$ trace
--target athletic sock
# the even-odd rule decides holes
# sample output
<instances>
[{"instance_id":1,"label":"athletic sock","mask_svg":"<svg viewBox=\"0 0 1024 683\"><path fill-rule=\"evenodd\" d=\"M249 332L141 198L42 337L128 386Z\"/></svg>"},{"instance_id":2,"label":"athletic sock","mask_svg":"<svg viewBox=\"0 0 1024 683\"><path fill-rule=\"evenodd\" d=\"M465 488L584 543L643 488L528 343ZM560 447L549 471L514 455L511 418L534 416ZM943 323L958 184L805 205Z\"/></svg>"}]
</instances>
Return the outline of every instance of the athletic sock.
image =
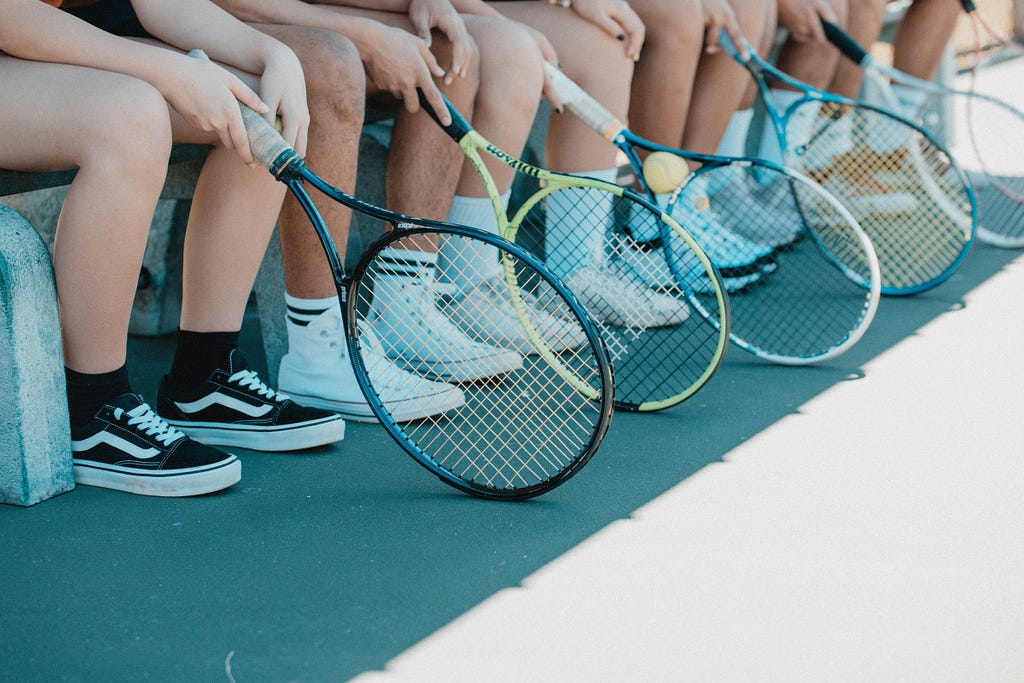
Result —
<instances>
[{"instance_id":1,"label":"athletic sock","mask_svg":"<svg viewBox=\"0 0 1024 683\"><path fill-rule=\"evenodd\" d=\"M333 306L339 306L338 299L334 296L323 298L308 299L292 296L286 292L285 296L287 321L295 325L304 327Z\"/></svg>"},{"instance_id":2,"label":"athletic sock","mask_svg":"<svg viewBox=\"0 0 1024 683\"><path fill-rule=\"evenodd\" d=\"M595 192L582 188L569 188L548 194L545 202L547 211L545 240L546 250L546 263L559 278L566 279L581 267L599 265L604 262L604 249L606 234L611 227L613 205L611 193ZM614 168L573 174L612 182L616 180L619 169Z\"/></svg>"},{"instance_id":3,"label":"athletic sock","mask_svg":"<svg viewBox=\"0 0 1024 683\"><path fill-rule=\"evenodd\" d=\"M759 156L782 166L784 159L772 117L766 115L759 150ZM809 116L803 117L791 117L787 129L787 140L789 144L798 144L804 142L813 124L813 118ZM771 88L768 95L773 106L783 116L789 107L804 96L801 92L776 88Z\"/></svg>"},{"instance_id":4,"label":"athletic sock","mask_svg":"<svg viewBox=\"0 0 1024 683\"><path fill-rule=\"evenodd\" d=\"M105 373L93 374L78 372L65 367L66 388L71 427L76 428L88 423L104 404L117 397L132 391L129 381L126 365L122 365L119 369Z\"/></svg>"},{"instance_id":5,"label":"athletic sock","mask_svg":"<svg viewBox=\"0 0 1024 683\"><path fill-rule=\"evenodd\" d=\"M898 113L904 117L912 121L917 121L918 115L928 96L927 92L920 89L897 84L891 86L894 94L896 95L899 105Z\"/></svg>"},{"instance_id":6,"label":"athletic sock","mask_svg":"<svg viewBox=\"0 0 1024 683\"><path fill-rule=\"evenodd\" d=\"M188 391L201 385L216 369L230 369L231 353L238 347L239 331L225 332L196 332L179 329L176 349L171 369L164 382L173 390Z\"/></svg>"},{"instance_id":7,"label":"athletic sock","mask_svg":"<svg viewBox=\"0 0 1024 683\"><path fill-rule=\"evenodd\" d=\"M481 242L446 235L441 238L438 262L438 275L440 280L452 283L461 291L467 291L484 280L501 276L497 248ZM499 231L498 221L491 199L487 197L454 196L447 218L448 222L474 227L497 235ZM502 209L506 211L510 200L511 190L500 196Z\"/></svg>"},{"instance_id":8,"label":"athletic sock","mask_svg":"<svg viewBox=\"0 0 1024 683\"><path fill-rule=\"evenodd\" d=\"M746 143L754 112L752 108L735 111L730 119L717 148L716 153L721 156L730 156L737 157L746 156Z\"/></svg>"}]
</instances>

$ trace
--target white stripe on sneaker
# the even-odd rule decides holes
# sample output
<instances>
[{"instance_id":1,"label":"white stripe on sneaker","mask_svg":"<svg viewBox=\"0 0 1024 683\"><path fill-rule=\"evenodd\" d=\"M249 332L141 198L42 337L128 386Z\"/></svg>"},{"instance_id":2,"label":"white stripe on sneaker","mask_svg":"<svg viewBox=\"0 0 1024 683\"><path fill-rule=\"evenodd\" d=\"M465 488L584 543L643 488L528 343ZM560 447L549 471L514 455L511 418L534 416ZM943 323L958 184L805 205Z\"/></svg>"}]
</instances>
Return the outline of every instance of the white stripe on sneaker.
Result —
<instances>
[{"instance_id":1,"label":"white stripe on sneaker","mask_svg":"<svg viewBox=\"0 0 1024 683\"><path fill-rule=\"evenodd\" d=\"M220 392L213 392L196 401L190 402L174 402L179 409L188 414L197 413L213 405L221 405L251 417L261 417L273 410L275 406L271 404L255 406Z\"/></svg>"},{"instance_id":2,"label":"white stripe on sneaker","mask_svg":"<svg viewBox=\"0 0 1024 683\"><path fill-rule=\"evenodd\" d=\"M72 441L72 453L78 453L88 451L100 444L105 443L137 459L150 459L160 454L160 450L156 448L142 448L120 437L105 431L101 431L84 440Z\"/></svg>"}]
</instances>

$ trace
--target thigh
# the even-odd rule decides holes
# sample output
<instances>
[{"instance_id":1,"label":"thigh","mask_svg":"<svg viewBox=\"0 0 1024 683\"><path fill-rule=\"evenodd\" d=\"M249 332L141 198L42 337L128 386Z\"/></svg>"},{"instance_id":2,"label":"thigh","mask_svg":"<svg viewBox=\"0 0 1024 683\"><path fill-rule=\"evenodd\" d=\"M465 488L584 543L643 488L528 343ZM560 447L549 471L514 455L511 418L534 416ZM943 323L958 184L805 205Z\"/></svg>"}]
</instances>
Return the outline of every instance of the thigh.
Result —
<instances>
[{"instance_id":1,"label":"thigh","mask_svg":"<svg viewBox=\"0 0 1024 683\"><path fill-rule=\"evenodd\" d=\"M0 108L0 167L16 170L33 171L61 170L77 166L89 149L105 136L115 134L120 120L132 112L133 104L141 98L148 100L159 93L141 80L119 74L78 66L27 61L0 54L0 89L4 94L4 106Z\"/></svg>"}]
</instances>

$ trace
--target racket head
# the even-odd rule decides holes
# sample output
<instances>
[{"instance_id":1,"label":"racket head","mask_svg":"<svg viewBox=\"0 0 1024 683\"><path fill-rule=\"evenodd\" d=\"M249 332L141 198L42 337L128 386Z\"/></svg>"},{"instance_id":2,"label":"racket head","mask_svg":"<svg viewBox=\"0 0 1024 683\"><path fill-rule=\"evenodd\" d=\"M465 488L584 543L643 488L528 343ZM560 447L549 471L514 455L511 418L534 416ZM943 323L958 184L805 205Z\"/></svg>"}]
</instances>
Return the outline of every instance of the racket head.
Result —
<instances>
[{"instance_id":1,"label":"racket head","mask_svg":"<svg viewBox=\"0 0 1024 683\"><path fill-rule=\"evenodd\" d=\"M848 210L833 196L808 177L761 160L739 160L728 162L705 163L670 200L669 212L691 217L689 222L703 221L718 234L719 250L749 250L749 243L773 247L773 259L745 286L730 292L730 341L761 359L784 365L806 365L834 358L848 350L863 336L874 318L881 292L880 266L871 241Z\"/></svg>"},{"instance_id":2,"label":"racket head","mask_svg":"<svg viewBox=\"0 0 1024 683\"><path fill-rule=\"evenodd\" d=\"M516 169L520 186L529 185L528 190L512 200L505 229L507 236L542 260L574 292L603 338L614 370L617 409L642 412L666 409L685 401L706 384L720 365L727 346L729 323L728 298L720 275L692 236L670 216L644 198L616 184L592 178L555 173L520 163ZM669 264L658 249L671 235L675 258Z\"/></svg>"},{"instance_id":3,"label":"racket head","mask_svg":"<svg viewBox=\"0 0 1024 683\"><path fill-rule=\"evenodd\" d=\"M966 175L951 154L933 135L906 119L881 108L815 92L809 92L784 112L785 146L784 165L811 177L845 206L868 235L876 251L881 271L882 294L911 295L930 289L949 278L966 258L975 237L977 218L976 199Z\"/></svg>"},{"instance_id":4,"label":"racket head","mask_svg":"<svg viewBox=\"0 0 1024 683\"><path fill-rule=\"evenodd\" d=\"M400 228L381 237L363 254L348 280L339 288L348 347L357 380L379 422L413 459L449 485L479 498L522 501L552 490L577 473L593 456L609 428L614 399L611 367L600 336L577 301L537 258L515 245L489 233L466 227L400 223ZM461 246L489 248L500 261L439 264L436 274L419 272L404 280L401 288L429 288L427 302L472 338L478 333L471 323L480 318L504 320L506 334L474 339L519 359L519 366L497 375L460 383L443 381L438 363L408 358L399 347L416 348L418 343L433 344L430 326L395 322L409 313L385 311L378 305L394 282L396 248L428 253L444 240L457 240ZM425 390L448 394L450 409L421 419L403 420L401 398ZM404 335L398 345L394 335Z\"/></svg>"}]
</instances>

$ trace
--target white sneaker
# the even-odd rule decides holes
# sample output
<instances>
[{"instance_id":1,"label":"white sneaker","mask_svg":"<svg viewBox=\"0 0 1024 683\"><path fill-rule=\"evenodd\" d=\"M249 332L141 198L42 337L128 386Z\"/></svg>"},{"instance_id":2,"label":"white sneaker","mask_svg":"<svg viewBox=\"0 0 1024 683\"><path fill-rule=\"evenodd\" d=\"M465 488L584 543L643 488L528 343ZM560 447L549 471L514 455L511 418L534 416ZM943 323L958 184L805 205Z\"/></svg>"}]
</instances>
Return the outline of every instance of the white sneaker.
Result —
<instances>
[{"instance_id":1,"label":"white sneaker","mask_svg":"<svg viewBox=\"0 0 1024 683\"><path fill-rule=\"evenodd\" d=\"M709 208L698 209L696 204L702 204L709 201L708 197L700 195L699 189L692 193L684 191L670 208L671 214L695 240L725 277L735 277L749 275L758 271L762 264L772 263L773 248L765 244L758 244L740 236L723 226L714 211Z\"/></svg>"},{"instance_id":2,"label":"white sneaker","mask_svg":"<svg viewBox=\"0 0 1024 683\"><path fill-rule=\"evenodd\" d=\"M387 356L392 359L402 368L436 380L456 382L470 382L508 373L521 369L523 358L517 352L473 341L456 326L436 306L433 287L421 278L388 278L378 278L375 287L375 296L372 325Z\"/></svg>"},{"instance_id":3,"label":"white sneaker","mask_svg":"<svg viewBox=\"0 0 1024 683\"><path fill-rule=\"evenodd\" d=\"M281 360L278 378L279 389L301 404L337 412L349 420L361 422L375 422L377 418L372 412L356 379L345 339L340 313L332 307L304 327L288 323L289 350ZM378 340L366 325L360 325L362 357L368 376L384 407L396 422L406 422L436 415L466 405L463 391L451 385L427 380L402 370L386 357Z\"/></svg>"},{"instance_id":4,"label":"white sneaker","mask_svg":"<svg viewBox=\"0 0 1024 683\"><path fill-rule=\"evenodd\" d=\"M627 275L604 268L585 267L579 269L569 277L567 284L576 295L591 317L601 322L620 327L639 327L644 328L677 326L689 318L689 307L686 302L676 297L637 284Z\"/></svg>"},{"instance_id":5,"label":"white sneaker","mask_svg":"<svg viewBox=\"0 0 1024 683\"><path fill-rule=\"evenodd\" d=\"M503 278L483 281L464 295L446 301L442 306L443 312L464 332L477 341L494 346L514 350L523 355L539 354L537 346L530 338L514 308L511 293ZM555 352L578 348L588 341L577 321L557 316L545 311L536 297L524 290L520 290L520 295L526 307L526 318L536 331L542 343Z\"/></svg>"},{"instance_id":6,"label":"white sneaker","mask_svg":"<svg viewBox=\"0 0 1024 683\"><path fill-rule=\"evenodd\" d=\"M783 248L798 240L803 230L803 221L795 206L791 181L784 175L777 173L761 173L759 180L746 174L738 177L732 182L722 187L714 196L716 203L733 207L743 205L752 207L745 221L730 221L729 228L733 233L752 242L777 249Z\"/></svg>"}]
</instances>

